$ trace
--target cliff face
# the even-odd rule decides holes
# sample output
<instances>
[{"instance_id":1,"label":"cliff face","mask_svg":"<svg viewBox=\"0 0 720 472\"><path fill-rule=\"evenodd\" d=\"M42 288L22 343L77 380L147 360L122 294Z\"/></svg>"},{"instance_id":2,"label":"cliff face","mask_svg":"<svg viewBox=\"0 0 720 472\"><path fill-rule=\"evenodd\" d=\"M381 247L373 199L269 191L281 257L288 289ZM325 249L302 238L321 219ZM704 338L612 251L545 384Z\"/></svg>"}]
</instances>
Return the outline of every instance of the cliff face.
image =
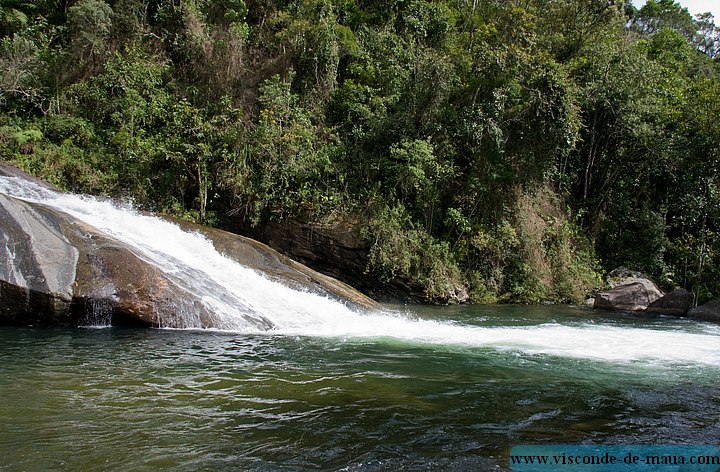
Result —
<instances>
[{"instance_id":1,"label":"cliff face","mask_svg":"<svg viewBox=\"0 0 720 472\"><path fill-rule=\"evenodd\" d=\"M0 324L31 325L124 324L180 328L197 327L218 327L217 313L213 313L201 302L202 294L191 293L176 282L177 278L144 258L136 248L66 213L42 204L0 194ZM187 233L200 233L212 243L216 251L246 267L261 273L267 278L298 290L317 293L360 309L372 309L377 307L374 301L341 282L316 272L282 255L259 242L223 231L175 221ZM270 329L274 325L263 314L248 310L244 315L249 323L260 329ZM25 178L25 174L2 165L0 175Z\"/></svg>"},{"instance_id":2,"label":"cliff face","mask_svg":"<svg viewBox=\"0 0 720 472\"><path fill-rule=\"evenodd\" d=\"M302 223L295 221L271 222L260 227L254 228L242 224L235 220L228 219L224 223L232 231L247 235L266 244L272 248L317 271L349 284L366 295L375 299L390 302L428 303L422 287L415 286L400 278L393 279L389 282L381 282L366 270L368 263L369 245L361 236L358 222L337 222L322 225Z\"/></svg>"}]
</instances>

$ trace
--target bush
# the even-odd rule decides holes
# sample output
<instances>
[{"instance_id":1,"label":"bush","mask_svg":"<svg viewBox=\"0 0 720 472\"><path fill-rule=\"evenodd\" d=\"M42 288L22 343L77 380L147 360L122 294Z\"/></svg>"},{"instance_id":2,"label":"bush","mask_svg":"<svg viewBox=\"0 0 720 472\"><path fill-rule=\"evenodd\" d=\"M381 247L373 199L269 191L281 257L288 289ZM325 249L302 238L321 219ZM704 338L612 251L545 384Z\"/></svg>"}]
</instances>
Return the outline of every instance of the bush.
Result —
<instances>
[{"instance_id":1,"label":"bush","mask_svg":"<svg viewBox=\"0 0 720 472\"><path fill-rule=\"evenodd\" d=\"M455 302L464 298L465 289L460 271L453 258L448 243L438 241L421 228L414 228L404 207L400 206L390 207L386 206L371 219L365 229L364 234L372 243L370 250L367 271L375 274L385 283L399 278L407 281L410 285L420 287L428 299L437 302Z\"/></svg>"}]
</instances>

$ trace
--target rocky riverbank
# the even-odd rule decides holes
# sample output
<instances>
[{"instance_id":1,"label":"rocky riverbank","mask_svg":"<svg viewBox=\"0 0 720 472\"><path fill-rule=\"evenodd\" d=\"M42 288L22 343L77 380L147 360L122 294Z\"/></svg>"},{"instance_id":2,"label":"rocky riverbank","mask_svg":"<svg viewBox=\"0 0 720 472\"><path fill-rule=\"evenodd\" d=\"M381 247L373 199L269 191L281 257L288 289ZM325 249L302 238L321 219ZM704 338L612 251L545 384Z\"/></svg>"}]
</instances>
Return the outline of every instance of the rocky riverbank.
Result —
<instances>
[{"instance_id":1,"label":"rocky riverbank","mask_svg":"<svg viewBox=\"0 0 720 472\"><path fill-rule=\"evenodd\" d=\"M594 299L593 308L600 309L687 317L705 321L720 322L720 300L712 301L700 306L693 307L694 296L684 288L677 288L666 293L657 286L649 277L644 274L624 268L619 268L609 274L611 288L598 293Z\"/></svg>"}]
</instances>

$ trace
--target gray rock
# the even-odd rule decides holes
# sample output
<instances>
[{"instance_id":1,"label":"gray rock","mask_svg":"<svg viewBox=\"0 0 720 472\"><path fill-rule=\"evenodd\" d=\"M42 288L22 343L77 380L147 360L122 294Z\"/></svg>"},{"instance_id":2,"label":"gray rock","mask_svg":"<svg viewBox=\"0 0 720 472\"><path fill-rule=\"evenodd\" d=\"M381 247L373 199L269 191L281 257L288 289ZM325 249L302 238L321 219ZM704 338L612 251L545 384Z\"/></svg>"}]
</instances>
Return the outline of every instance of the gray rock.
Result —
<instances>
[{"instance_id":1,"label":"gray rock","mask_svg":"<svg viewBox=\"0 0 720 472\"><path fill-rule=\"evenodd\" d=\"M647 313L653 313L678 316L685 316L692 305L693 299L693 294L690 292L682 288L678 288L667 294L661 298L651 303L646 310Z\"/></svg>"},{"instance_id":2,"label":"gray rock","mask_svg":"<svg viewBox=\"0 0 720 472\"><path fill-rule=\"evenodd\" d=\"M181 328L194 327L221 327L219 318L204 307L198 297L181 288L171 274L164 273L154 265L140 257L131 247L60 211L35 203L0 194L0 324L29 325L71 325L104 323ZM200 232L212 242L217 250L245 266L260 272L269 278L298 289L334 298L357 308L372 309L379 307L374 301L344 283L316 272L282 255L257 241L220 230L175 221L185 231ZM272 323L249 308L244 316L257 328L272 328ZM0 175L24 178L21 172L0 163Z\"/></svg>"},{"instance_id":3,"label":"gray rock","mask_svg":"<svg viewBox=\"0 0 720 472\"><path fill-rule=\"evenodd\" d=\"M687 314L690 318L699 320L710 321L720 323L720 300L714 300L703 305L696 307L690 309Z\"/></svg>"},{"instance_id":4,"label":"gray rock","mask_svg":"<svg viewBox=\"0 0 720 472\"><path fill-rule=\"evenodd\" d=\"M63 233L60 222L51 210L0 194L0 317L11 323L35 324L45 318L55 323L65 323L69 321L70 305L72 300L76 266L79 254L78 250L72 246Z\"/></svg>"},{"instance_id":5,"label":"gray rock","mask_svg":"<svg viewBox=\"0 0 720 472\"><path fill-rule=\"evenodd\" d=\"M597 294L594 303L593 308L598 309L602 309L624 311L644 311L649 305L663 296L663 292L649 279L634 277L630 277L624 282L616 285L609 290Z\"/></svg>"}]
</instances>

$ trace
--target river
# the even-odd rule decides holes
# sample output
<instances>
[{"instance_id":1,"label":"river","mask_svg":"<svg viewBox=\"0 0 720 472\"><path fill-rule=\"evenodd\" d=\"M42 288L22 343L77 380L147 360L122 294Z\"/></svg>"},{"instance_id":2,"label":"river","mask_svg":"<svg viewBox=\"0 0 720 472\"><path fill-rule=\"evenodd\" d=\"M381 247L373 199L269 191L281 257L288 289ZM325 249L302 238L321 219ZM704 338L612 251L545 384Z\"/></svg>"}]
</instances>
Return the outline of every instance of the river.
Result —
<instances>
[{"instance_id":1,"label":"river","mask_svg":"<svg viewBox=\"0 0 720 472\"><path fill-rule=\"evenodd\" d=\"M2 470L337 470L360 471L401 470L507 470L509 447L518 444L572 443L581 444L716 444L720 442L720 327L681 319L636 317L564 307L473 306L396 308L408 322L440 327L432 334L318 336L190 330L99 328L58 329L0 328L0 453ZM469 339L437 339L443 329L458 333L470 331Z\"/></svg>"},{"instance_id":2,"label":"river","mask_svg":"<svg viewBox=\"0 0 720 472\"><path fill-rule=\"evenodd\" d=\"M388 307L372 312L357 312L340 302L278 284L217 252L212 243L197 233L186 233L174 224L106 200L51 191L21 179L0 177L0 193L62 211L131 247L134 253L163 272L164 276L201 303L214 319L210 330L191 312L182 324L195 329L132 329L108 326L109 318L100 316L84 328L0 328L0 470L215 470L505 470L513 444L720 444L720 326L670 317L642 317L559 306Z\"/></svg>"}]
</instances>

